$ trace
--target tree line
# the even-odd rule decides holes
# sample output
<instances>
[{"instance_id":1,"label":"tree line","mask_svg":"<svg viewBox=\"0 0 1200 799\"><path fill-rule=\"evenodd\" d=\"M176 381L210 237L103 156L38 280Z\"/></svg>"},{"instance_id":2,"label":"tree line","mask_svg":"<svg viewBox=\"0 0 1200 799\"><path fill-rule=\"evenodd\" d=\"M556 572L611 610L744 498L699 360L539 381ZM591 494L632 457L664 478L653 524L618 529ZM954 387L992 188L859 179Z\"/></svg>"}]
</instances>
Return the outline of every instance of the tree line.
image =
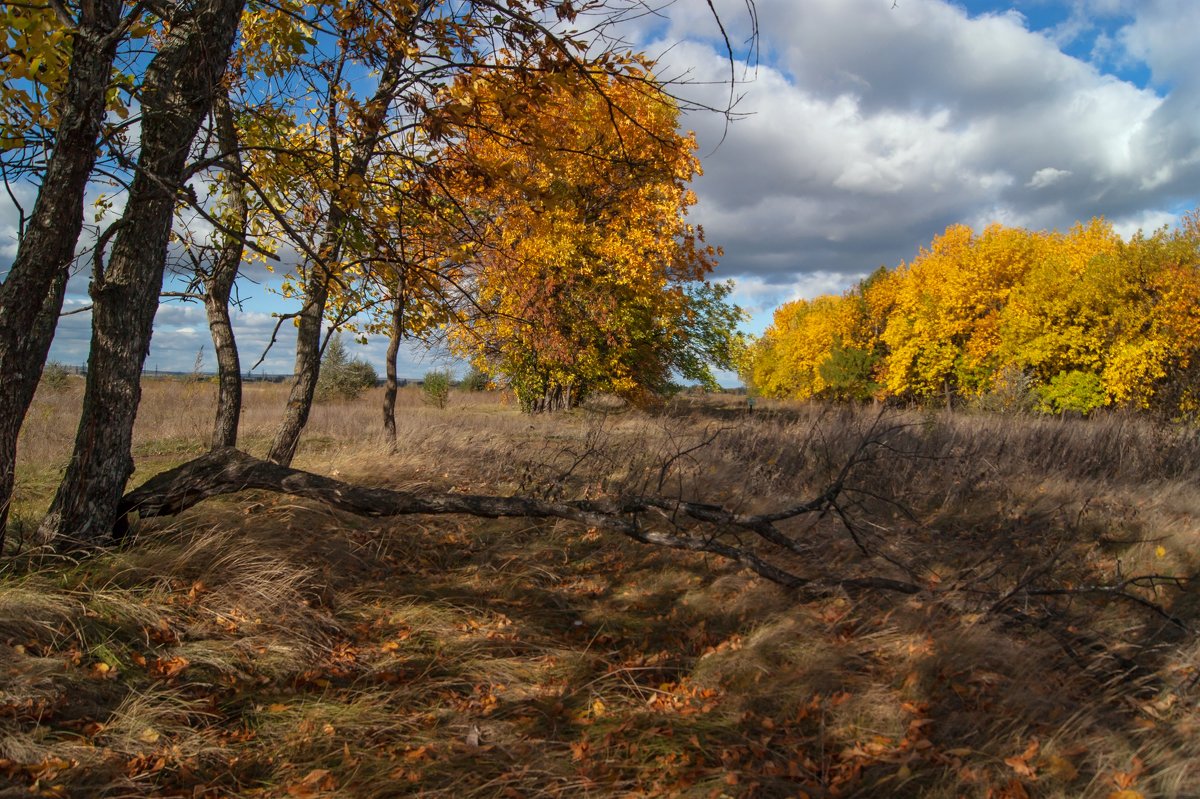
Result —
<instances>
[{"instance_id":1,"label":"tree line","mask_svg":"<svg viewBox=\"0 0 1200 799\"><path fill-rule=\"evenodd\" d=\"M740 369L746 381L764 396L845 400L889 399L927 404L971 404L995 410L1089 413L1103 406L1149 410L1171 417L1195 415L1200 404L1200 212L1190 212L1176 229L1140 232L1125 241L1103 218L1075 224L1068 232L1035 231L993 224L978 234L965 225L952 225L910 262L890 270L882 267L843 295L789 302L776 310L770 328L740 355Z\"/></svg>"},{"instance_id":2,"label":"tree line","mask_svg":"<svg viewBox=\"0 0 1200 799\"><path fill-rule=\"evenodd\" d=\"M0 10L7 36L0 127L4 182L20 216L18 250L0 290L0 528L13 490L16 439L44 366L73 268L88 270L92 333L84 399L74 452L38 535L44 542L67 546L107 540L133 465L130 444L154 317L169 269L188 284L173 297L205 304L221 377L212 447L236 446L242 371L230 313L240 275L255 261L283 273L282 292L298 309L280 316L277 337L289 322L295 333L295 379L268 458L279 465L291 463L318 386L322 352L336 329L389 335L383 429L395 440L396 355L404 337L436 338L515 388L528 410L566 407L591 390L609 390L640 400L668 391L673 373L710 381L709 364L726 365L740 312L727 302L729 288L707 280L718 253L685 218L693 198L685 186L699 170L693 139L675 129L683 102L656 76L653 61L623 44L620 25L642 6L633 0L463 0L444 4L426 0L246 0L35 2ZM84 236L86 217L100 221L124 201L116 220ZM88 210L84 196L96 186L108 187ZM19 201L27 189L37 196L29 210Z\"/></svg>"}]
</instances>

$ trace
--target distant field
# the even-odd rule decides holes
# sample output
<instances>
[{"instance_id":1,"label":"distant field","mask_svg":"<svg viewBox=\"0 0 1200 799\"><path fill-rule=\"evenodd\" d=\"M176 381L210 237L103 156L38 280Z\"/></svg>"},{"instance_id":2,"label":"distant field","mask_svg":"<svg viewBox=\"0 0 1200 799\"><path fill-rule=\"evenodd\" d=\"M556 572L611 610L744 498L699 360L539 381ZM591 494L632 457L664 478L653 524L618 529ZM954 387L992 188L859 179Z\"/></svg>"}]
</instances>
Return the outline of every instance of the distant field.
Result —
<instances>
[{"instance_id":1,"label":"distant field","mask_svg":"<svg viewBox=\"0 0 1200 799\"><path fill-rule=\"evenodd\" d=\"M250 492L204 503L175 520L139 523L132 546L76 563L16 555L0 578L0 737L0 796L637 796L736 797L1195 797L1200 783L1200 651L1193 634L1200 612L1195 582L1129 587L1144 604L1099 593L1045 597L1002 614L982 592L1052 584L1076 589L1137 574L1191 575L1200 549L1200 433L1120 416L1075 420L848 409L761 401L751 416L737 397L680 400L656 413L580 411L558 416L523 416L503 395L455 393L446 411L426 407L410 387L398 401L398 452L381 444L378 390L354 402L316 405L295 466L366 485L563 499L654 492L758 513L814 496L833 478L873 424L887 431L886 442L854 474L859 491L845 508L862 537L856 545L837 518L801 520L788 530L808 545L785 564L800 573L917 578L925 593L793 594L718 558L657 549L565 522L434 517L365 520L290 497ZM135 433L136 483L204 451L216 395L211 383L149 380ZM22 436L12 539L19 543L46 506L70 450L80 390L39 395ZM248 452L263 455L287 395L284 385L248 385L241 437Z\"/></svg>"}]
</instances>

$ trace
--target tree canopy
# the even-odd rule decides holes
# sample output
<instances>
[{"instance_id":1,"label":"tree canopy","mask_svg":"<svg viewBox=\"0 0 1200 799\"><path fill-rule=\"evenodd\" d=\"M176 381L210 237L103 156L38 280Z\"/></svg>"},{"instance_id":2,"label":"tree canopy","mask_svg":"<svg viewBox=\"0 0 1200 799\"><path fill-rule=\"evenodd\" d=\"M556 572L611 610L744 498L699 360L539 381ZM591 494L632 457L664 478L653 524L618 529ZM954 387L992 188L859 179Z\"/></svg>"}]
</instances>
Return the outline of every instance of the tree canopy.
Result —
<instances>
[{"instance_id":1,"label":"tree canopy","mask_svg":"<svg viewBox=\"0 0 1200 799\"><path fill-rule=\"evenodd\" d=\"M1152 409L1169 415L1192 414L1198 410L1194 373L1200 338L1200 215L1194 211L1177 230L1164 229L1123 240L1108 222L1097 218L1063 232L1038 232L992 225L979 234L962 225L951 226L912 262L877 273L846 294L788 303L776 311L773 323L744 358L743 374L756 388L768 396L890 398L921 402L976 402L1020 384L1031 405L1052 413L1067 410L1087 413L1101 407ZM847 395L843 387L847 380L859 387Z\"/></svg>"}]
</instances>

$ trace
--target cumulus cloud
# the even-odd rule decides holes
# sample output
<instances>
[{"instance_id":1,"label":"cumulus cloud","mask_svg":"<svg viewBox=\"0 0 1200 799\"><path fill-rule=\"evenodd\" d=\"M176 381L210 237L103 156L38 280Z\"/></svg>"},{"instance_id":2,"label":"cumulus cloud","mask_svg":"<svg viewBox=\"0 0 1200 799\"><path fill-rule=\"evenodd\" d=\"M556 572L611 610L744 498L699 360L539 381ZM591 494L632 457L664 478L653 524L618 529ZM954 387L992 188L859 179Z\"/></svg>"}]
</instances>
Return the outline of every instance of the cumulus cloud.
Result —
<instances>
[{"instance_id":1,"label":"cumulus cloud","mask_svg":"<svg viewBox=\"0 0 1200 799\"><path fill-rule=\"evenodd\" d=\"M909 0L894 6L884 0L758 0L764 57L737 110L748 115L728 128L714 115L690 114L685 123L697 130L703 154L724 137L716 152L706 155L695 217L727 254L718 272L749 286L812 285L812 275L839 275L841 289L879 265L905 261L949 223L963 221L977 226L993 222L1060 229L1099 214L1127 226L1141 220L1159 221L1198 201L1200 113L1185 89L1196 73L1194 48L1182 22L1200 14L1200 6L1181 0L1075 2L1073 20L1104 19L1125 58L1145 59L1158 79L1151 87L1137 86L1059 48L1080 31L1036 31L1022 15L1011 11L971 16L960 6L939 0ZM689 67L698 85L688 88L713 105L720 101L729 65L708 31L704 8L676 13L665 36L689 39L665 55L673 72ZM727 17L738 19L739 3L718 5Z\"/></svg>"}]
</instances>

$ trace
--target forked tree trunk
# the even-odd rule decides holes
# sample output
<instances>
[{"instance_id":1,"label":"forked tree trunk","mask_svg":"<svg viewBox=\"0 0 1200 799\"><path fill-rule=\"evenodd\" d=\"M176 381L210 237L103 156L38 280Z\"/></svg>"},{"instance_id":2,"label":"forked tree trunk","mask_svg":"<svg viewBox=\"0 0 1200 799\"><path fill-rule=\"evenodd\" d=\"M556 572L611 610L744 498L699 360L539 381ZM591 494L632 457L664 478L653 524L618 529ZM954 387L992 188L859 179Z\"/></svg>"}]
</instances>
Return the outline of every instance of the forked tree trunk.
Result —
<instances>
[{"instance_id":1,"label":"forked tree trunk","mask_svg":"<svg viewBox=\"0 0 1200 799\"><path fill-rule=\"evenodd\" d=\"M241 175L240 148L227 93L215 99L214 112L219 147L234 167L226 171L229 204L224 223L239 235L224 234L211 274L207 279L204 299L208 323L218 364L219 383L217 407L212 437L212 448L236 446L242 399L242 386L240 362L230 318L229 303L232 288L240 267L244 246L243 237L248 216L244 181Z\"/></svg>"},{"instance_id":2,"label":"forked tree trunk","mask_svg":"<svg viewBox=\"0 0 1200 799\"><path fill-rule=\"evenodd\" d=\"M268 455L268 461L285 466L290 465L309 415L319 374L321 325L329 295L331 274L342 254L341 233L348 211L333 197L324 227L324 242L320 252L322 263L312 265L312 273L305 285L304 305L298 318L295 375L284 416ZM384 132L388 115L397 95L406 59L405 53L397 51L390 54L380 75L375 93L364 107L373 110L364 117L357 138L353 143L344 173L338 176L339 182L348 184L356 178L365 178ZM435 5L434 0L416 0L406 31L410 36L424 17Z\"/></svg>"},{"instance_id":3,"label":"forked tree trunk","mask_svg":"<svg viewBox=\"0 0 1200 799\"><path fill-rule=\"evenodd\" d=\"M201 118L210 110L229 56L244 0L197 0L186 13L180 12L146 71L142 91L142 124L138 167L107 268L98 263L90 290L93 301L93 328L83 409L71 460L38 537L59 547L91 546L110 535L125 484L132 471L131 436L140 394L141 369L148 351L163 275L176 195Z\"/></svg>"},{"instance_id":4,"label":"forked tree trunk","mask_svg":"<svg viewBox=\"0 0 1200 799\"><path fill-rule=\"evenodd\" d=\"M17 437L40 379L63 302L71 262L82 227L84 194L96 157L96 144L104 117L106 96L119 37L117 33L123 3L118 0L98 0L83 5L73 44L54 147L31 214L6 279L0 287L0 419L0 548L2 552L9 505L13 489Z\"/></svg>"},{"instance_id":5,"label":"forked tree trunk","mask_svg":"<svg viewBox=\"0 0 1200 799\"><path fill-rule=\"evenodd\" d=\"M325 242L320 251L321 263L312 264L309 277L305 282L304 305L298 317L294 380L283 419L274 439L268 457L269 461L285 466L290 465L297 449L300 437L309 415L319 374L321 326L329 294L332 276L330 272L342 256L342 229L348 214L347 209L333 196L324 226ZM356 178L365 178L376 151L389 110L395 99L404 56L398 53L390 57L380 77L379 86L367 106L376 111L365 118L359 138L355 141L344 174L337 176L340 183L349 184ZM423 1L416 13L424 14L431 3ZM414 26L418 17L413 17Z\"/></svg>"}]
</instances>

